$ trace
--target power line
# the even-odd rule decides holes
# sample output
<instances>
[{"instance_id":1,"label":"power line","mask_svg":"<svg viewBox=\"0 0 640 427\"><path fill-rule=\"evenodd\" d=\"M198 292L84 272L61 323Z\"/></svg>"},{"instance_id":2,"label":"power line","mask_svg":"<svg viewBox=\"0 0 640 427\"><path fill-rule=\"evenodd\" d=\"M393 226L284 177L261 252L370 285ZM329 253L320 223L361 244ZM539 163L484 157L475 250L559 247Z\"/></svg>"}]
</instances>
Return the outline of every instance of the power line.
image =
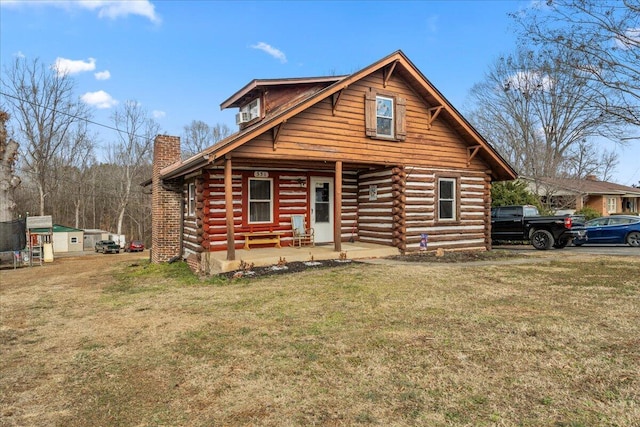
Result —
<instances>
[{"instance_id":1,"label":"power line","mask_svg":"<svg viewBox=\"0 0 640 427\"><path fill-rule=\"evenodd\" d=\"M142 136L134 134L131 134L124 130L119 129L115 127L96 122L87 118L78 116L46 106L7 93L0 90L0 94L7 97L12 98L18 101L27 103L37 107L46 109L72 118L78 120L84 121L91 124L108 129L121 133L143 139L151 141L151 139L146 136Z\"/></svg>"}]
</instances>

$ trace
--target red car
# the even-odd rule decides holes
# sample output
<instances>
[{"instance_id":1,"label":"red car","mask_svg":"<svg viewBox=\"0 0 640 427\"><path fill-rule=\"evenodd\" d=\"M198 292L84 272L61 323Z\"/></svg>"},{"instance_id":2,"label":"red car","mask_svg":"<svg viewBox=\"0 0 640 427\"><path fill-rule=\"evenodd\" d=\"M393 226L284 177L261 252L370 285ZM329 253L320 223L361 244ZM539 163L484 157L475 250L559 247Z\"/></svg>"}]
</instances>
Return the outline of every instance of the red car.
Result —
<instances>
[{"instance_id":1,"label":"red car","mask_svg":"<svg viewBox=\"0 0 640 427\"><path fill-rule=\"evenodd\" d=\"M134 240L127 243L126 242L125 248L125 252L134 252L143 251L144 249L144 244L143 242L138 240Z\"/></svg>"}]
</instances>

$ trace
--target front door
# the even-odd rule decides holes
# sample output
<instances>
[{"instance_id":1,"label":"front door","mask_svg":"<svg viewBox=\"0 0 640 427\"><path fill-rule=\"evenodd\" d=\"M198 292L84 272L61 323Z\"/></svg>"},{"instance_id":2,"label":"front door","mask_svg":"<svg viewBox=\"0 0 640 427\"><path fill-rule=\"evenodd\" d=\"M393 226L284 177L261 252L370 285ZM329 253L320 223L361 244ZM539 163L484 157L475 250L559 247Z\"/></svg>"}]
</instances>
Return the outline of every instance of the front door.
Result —
<instances>
[{"instance_id":1,"label":"front door","mask_svg":"<svg viewBox=\"0 0 640 427\"><path fill-rule=\"evenodd\" d=\"M319 177L311 177L311 195L311 227L314 228L315 242L320 243L333 242L333 178Z\"/></svg>"}]
</instances>

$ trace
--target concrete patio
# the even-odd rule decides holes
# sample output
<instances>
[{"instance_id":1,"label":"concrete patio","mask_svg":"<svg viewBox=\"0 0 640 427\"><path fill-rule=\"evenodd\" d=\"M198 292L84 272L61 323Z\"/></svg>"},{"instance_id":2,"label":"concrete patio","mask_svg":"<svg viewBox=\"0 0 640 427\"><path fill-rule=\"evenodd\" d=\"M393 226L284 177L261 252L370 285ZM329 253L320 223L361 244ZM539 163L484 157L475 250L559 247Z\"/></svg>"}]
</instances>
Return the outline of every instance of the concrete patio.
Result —
<instances>
[{"instance_id":1,"label":"concrete patio","mask_svg":"<svg viewBox=\"0 0 640 427\"><path fill-rule=\"evenodd\" d=\"M211 272L216 273L232 271L240 268L241 262L252 263L256 266L276 265L282 257L288 262L333 259L340 259L340 252L335 252L333 243L320 245L299 247L285 246L281 248L270 247L266 248L256 248L248 250L241 249L235 251L235 260L231 261L226 260L226 251L210 252ZM346 258L352 260L377 258L399 254L398 249L394 247L360 242L350 243L342 242L342 252L346 254Z\"/></svg>"}]
</instances>

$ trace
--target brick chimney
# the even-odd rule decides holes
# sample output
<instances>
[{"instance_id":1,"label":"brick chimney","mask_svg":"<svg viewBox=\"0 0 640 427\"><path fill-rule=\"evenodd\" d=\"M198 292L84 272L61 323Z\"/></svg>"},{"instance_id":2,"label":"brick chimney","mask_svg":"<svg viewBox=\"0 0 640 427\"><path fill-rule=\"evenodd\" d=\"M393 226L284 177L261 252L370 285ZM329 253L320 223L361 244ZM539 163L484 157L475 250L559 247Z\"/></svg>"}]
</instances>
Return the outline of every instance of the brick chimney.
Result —
<instances>
[{"instance_id":1,"label":"brick chimney","mask_svg":"<svg viewBox=\"0 0 640 427\"><path fill-rule=\"evenodd\" d=\"M160 177L160 171L166 167L180 161L180 138L166 135L159 135L155 137L152 176L152 218L151 261L155 263L165 262L176 256L182 256L181 239L181 223L182 195L181 186L171 191L172 183L163 183Z\"/></svg>"},{"instance_id":2,"label":"brick chimney","mask_svg":"<svg viewBox=\"0 0 640 427\"><path fill-rule=\"evenodd\" d=\"M598 181L598 180L597 176L593 174L590 174L585 177L587 179L585 180L592 181Z\"/></svg>"}]
</instances>

